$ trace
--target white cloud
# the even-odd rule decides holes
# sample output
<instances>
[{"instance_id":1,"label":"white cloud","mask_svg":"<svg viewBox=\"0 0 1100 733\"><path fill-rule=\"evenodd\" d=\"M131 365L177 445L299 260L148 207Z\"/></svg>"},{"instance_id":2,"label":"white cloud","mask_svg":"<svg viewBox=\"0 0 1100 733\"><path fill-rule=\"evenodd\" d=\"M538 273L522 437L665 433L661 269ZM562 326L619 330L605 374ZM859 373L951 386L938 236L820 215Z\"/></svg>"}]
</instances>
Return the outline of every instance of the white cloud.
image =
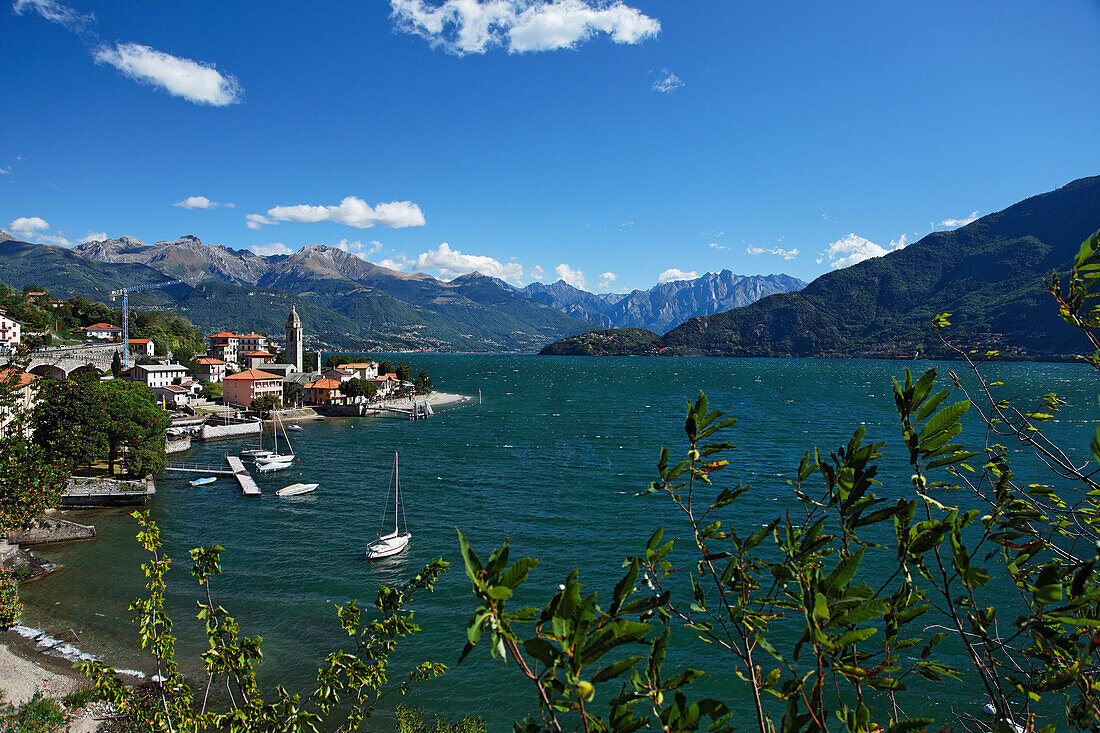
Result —
<instances>
[{"instance_id":1,"label":"white cloud","mask_svg":"<svg viewBox=\"0 0 1100 733\"><path fill-rule=\"evenodd\" d=\"M675 268L671 268L661 273L658 277L658 283L665 283L673 281L697 279L698 275L696 271L685 272Z\"/></svg>"},{"instance_id":2,"label":"white cloud","mask_svg":"<svg viewBox=\"0 0 1100 733\"><path fill-rule=\"evenodd\" d=\"M484 275L521 283L523 276L523 265L517 262L503 263L489 256L464 254L457 250L452 250L447 242L443 242L435 249L420 254L413 264L417 271L430 270L436 271L441 279L447 280L476 271Z\"/></svg>"},{"instance_id":3,"label":"white cloud","mask_svg":"<svg viewBox=\"0 0 1100 733\"><path fill-rule=\"evenodd\" d=\"M530 269L529 273L529 277L533 280L537 281L542 279L544 277L545 273L544 269L540 266L536 265Z\"/></svg>"},{"instance_id":4,"label":"white cloud","mask_svg":"<svg viewBox=\"0 0 1100 733\"><path fill-rule=\"evenodd\" d=\"M20 15L29 10L34 11L48 21L60 24L73 31L80 31L88 24L94 22L94 13L82 14L67 6L53 0L16 0L13 6L13 10L16 15Z\"/></svg>"},{"instance_id":5,"label":"white cloud","mask_svg":"<svg viewBox=\"0 0 1100 733\"><path fill-rule=\"evenodd\" d=\"M878 257L903 248L910 243L909 234L903 234L884 247L854 233L850 233L841 239L831 243L827 249L817 261L820 264L827 260L832 269L838 269L850 266L867 259Z\"/></svg>"},{"instance_id":6,"label":"white cloud","mask_svg":"<svg viewBox=\"0 0 1100 733\"><path fill-rule=\"evenodd\" d=\"M975 221L979 218L979 212L974 210L968 217L962 218L951 218L945 219L939 222L939 226L952 228L965 226Z\"/></svg>"},{"instance_id":7,"label":"white cloud","mask_svg":"<svg viewBox=\"0 0 1100 733\"><path fill-rule=\"evenodd\" d=\"M674 73L667 69L662 69L660 78L655 81L652 86L652 90L664 94L669 94L684 86L684 82Z\"/></svg>"},{"instance_id":8,"label":"white cloud","mask_svg":"<svg viewBox=\"0 0 1100 733\"><path fill-rule=\"evenodd\" d=\"M765 248L753 246L748 246L746 252L751 255L770 254L783 257L786 261L793 259L799 255L800 250L796 248L792 249L785 249L777 247L769 248Z\"/></svg>"},{"instance_id":9,"label":"white cloud","mask_svg":"<svg viewBox=\"0 0 1100 733\"><path fill-rule=\"evenodd\" d=\"M422 0L391 0L391 16L398 30L422 37L432 45L459 56L474 53L481 54L495 47L505 47L511 54L573 48L598 34L608 34L616 44L635 44L660 32L660 22L619 1L594 3L590 0L448 0L435 4Z\"/></svg>"},{"instance_id":10,"label":"white cloud","mask_svg":"<svg viewBox=\"0 0 1100 733\"><path fill-rule=\"evenodd\" d=\"M722 245L717 242L713 242L708 245L712 249L726 250L730 248L726 245Z\"/></svg>"},{"instance_id":11,"label":"white cloud","mask_svg":"<svg viewBox=\"0 0 1100 733\"><path fill-rule=\"evenodd\" d=\"M235 204L231 203L222 203L211 200L204 196L190 196L183 200L175 203L172 205L186 209L211 209L220 207L235 208Z\"/></svg>"},{"instance_id":12,"label":"white cloud","mask_svg":"<svg viewBox=\"0 0 1100 733\"><path fill-rule=\"evenodd\" d=\"M404 255L397 255L393 258L385 258L377 263L379 266L396 271L407 271L411 263Z\"/></svg>"},{"instance_id":13,"label":"white cloud","mask_svg":"<svg viewBox=\"0 0 1100 733\"><path fill-rule=\"evenodd\" d=\"M13 172L12 171L10 166L7 168L0 167L0 175L9 175Z\"/></svg>"},{"instance_id":14,"label":"white cloud","mask_svg":"<svg viewBox=\"0 0 1100 733\"><path fill-rule=\"evenodd\" d=\"M613 283L617 280L617 276L615 273L608 271L600 275L597 289L602 290L610 290Z\"/></svg>"},{"instance_id":15,"label":"white cloud","mask_svg":"<svg viewBox=\"0 0 1100 733\"><path fill-rule=\"evenodd\" d=\"M277 225L278 222L259 214L248 214L246 217L246 226L251 229L256 230L261 229L263 225Z\"/></svg>"},{"instance_id":16,"label":"white cloud","mask_svg":"<svg viewBox=\"0 0 1100 733\"><path fill-rule=\"evenodd\" d=\"M558 278L568 284L579 289L585 289L585 278L582 271L574 269L566 263L561 263L555 269L555 273Z\"/></svg>"},{"instance_id":17,"label":"white cloud","mask_svg":"<svg viewBox=\"0 0 1100 733\"><path fill-rule=\"evenodd\" d=\"M331 245L348 253L365 256L379 252L383 247L382 243L376 240L369 241L365 243L358 241L350 241L343 237L339 242Z\"/></svg>"},{"instance_id":18,"label":"white cloud","mask_svg":"<svg viewBox=\"0 0 1100 733\"><path fill-rule=\"evenodd\" d=\"M292 250L284 244L279 242L275 242L263 245L252 245L251 250L256 254L264 256L286 254L292 254Z\"/></svg>"},{"instance_id":19,"label":"white cloud","mask_svg":"<svg viewBox=\"0 0 1100 733\"><path fill-rule=\"evenodd\" d=\"M107 240L109 236L104 232L90 232L78 241L79 243L98 242Z\"/></svg>"},{"instance_id":20,"label":"white cloud","mask_svg":"<svg viewBox=\"0 0 1100 733\"><path fill-rule=\"evenodd\" d=\"M92 53L96 62L110 65L134 81L162 89L173 95L195 103L222 106L240 103L243 90L235 77L221 73L214 66L179 57L136 43L116 43L114 47L101 46Z\"/></svg>"},{"instance_id":21,"label":"white cloud","mask_svg":"<svg viewBox=\"0 0 1100 733\"><path fill-rule=\"evenodd\" d=\"M51 244L63 246L70 246L71 242L61 235L53 235L43 234L38 236L38 241L41 243Z\"/></svg>"},{"instance_id":22,"label":"white cloud","mask_svg":"<svg viewBox=\"0 0 1100 733\"><path fill-rule=\"evenodd\" d=\"M354 196L347 196L337 206L299 205L273 207L267 211L265 215L251 214L246 216L248 228L259 229L261 225L284 221L311 223L329 221L359 228L369 228L377 225L393 228L401 228L425 225L425 218L418 205L409 201L396 201L378 204L372 207L362 200Z\"/></svg>"},{"instance_id":23,"label":"white cloud","mask_svg":"<svg viewBox=\"0 0 1100 733\"><path fill-rule=\"evenodd\" d=\"M11 222L6 229L13 235L27 241L39 236L41 232L49 231L50 226L46 221L39 217L19 217Z\"/></svg>"}]
</instances>

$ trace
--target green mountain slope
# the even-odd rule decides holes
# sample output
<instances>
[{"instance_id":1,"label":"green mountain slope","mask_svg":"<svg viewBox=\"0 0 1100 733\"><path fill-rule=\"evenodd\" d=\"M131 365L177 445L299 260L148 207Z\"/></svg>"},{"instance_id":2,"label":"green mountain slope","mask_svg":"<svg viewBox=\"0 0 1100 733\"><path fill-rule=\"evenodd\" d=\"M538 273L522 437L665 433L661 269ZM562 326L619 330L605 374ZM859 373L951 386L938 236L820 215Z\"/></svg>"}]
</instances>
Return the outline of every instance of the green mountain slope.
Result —
<instances>
[{"instance_id":1,"label":"green mountain slope","mask_svg":"<svg viewBox=\"0 0 1100 733\"><path fill-rule=\"evenodd\" d=\"M1045 355L1069 353L1079 346L1079 337L1059 319L1042 281L1054 269L1067 270L1081 242L1100 227L1100 176L1077 180L1055 191L1033 197L953 231L932 233L906 248L819 277L800 292L770 296L745 307L687 321L654 342L649 348L666 354L744 356L911 356L914 352L935 353L938 345L929 325L934 314L952 312L952 332L971 345ZM566 346L553 344L544 353L561 352Z\"/></svg>"}]
</instances>

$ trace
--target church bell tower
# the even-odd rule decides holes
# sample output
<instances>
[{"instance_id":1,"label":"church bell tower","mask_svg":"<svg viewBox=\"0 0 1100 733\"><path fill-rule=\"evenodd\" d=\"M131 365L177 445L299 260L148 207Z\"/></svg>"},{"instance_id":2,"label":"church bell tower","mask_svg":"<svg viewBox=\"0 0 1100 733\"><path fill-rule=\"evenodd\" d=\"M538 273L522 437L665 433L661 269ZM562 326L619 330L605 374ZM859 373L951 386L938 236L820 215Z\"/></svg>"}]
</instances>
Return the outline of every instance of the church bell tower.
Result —
<instances>
[{"instance_id":1,"label":"church bell tower","mask_svg":"<svg viewBox=\"0 0 1100 733\"><path fill-rule=\"evenodd\" d=\"M293 305L286 327L286 357L287 363L294 365L296 371L303 372L303 330L302 323Z\"/></svg>"}]
</instances>

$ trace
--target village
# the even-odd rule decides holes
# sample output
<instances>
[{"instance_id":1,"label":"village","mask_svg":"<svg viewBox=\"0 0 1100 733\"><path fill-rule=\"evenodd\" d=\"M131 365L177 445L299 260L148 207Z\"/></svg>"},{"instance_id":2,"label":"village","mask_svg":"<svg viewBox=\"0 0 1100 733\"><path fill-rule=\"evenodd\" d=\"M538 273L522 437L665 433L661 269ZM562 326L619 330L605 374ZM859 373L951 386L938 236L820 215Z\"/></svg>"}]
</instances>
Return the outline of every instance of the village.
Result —
<instances>
[{"instance_id":1,"label":"village","mask_svg":"<svg viewBox=\"0 0 1100 733\"><path fill-rule=\"evenodd\" d=\"M27 371L0 375L17 391L17 409L29 409L35 401L35 380L66 378L78 369L98 367L103 380L114 378L144 384L155 394L162 408L174 414L173 424L182 423L194 427L196 422L186 417L217 416L225 426L234 420L256 421L247 414L287 408L309 408L301 414L359 415L390 400L430 392L430 378L423 371L414 382L408 365L393 366L389 361L361 361L335 356L322 366L321 352L306 353L303 324L293 306L287 320L283 350L266 334L223 331L209 336L207 352L188 358L186 364L174 361L172 353L159 354L152 338L127 338L121 327L103 321L77 329L84 341L81 345L29 349ZM23 347L24 325L0 310L0 348L13 355ZM214 430L203 433L212 439L220 431ZM240 430L227 432L227 437L243 434ZM29 297L48 295L30 291Z\"/></svg>"}]
</instances>

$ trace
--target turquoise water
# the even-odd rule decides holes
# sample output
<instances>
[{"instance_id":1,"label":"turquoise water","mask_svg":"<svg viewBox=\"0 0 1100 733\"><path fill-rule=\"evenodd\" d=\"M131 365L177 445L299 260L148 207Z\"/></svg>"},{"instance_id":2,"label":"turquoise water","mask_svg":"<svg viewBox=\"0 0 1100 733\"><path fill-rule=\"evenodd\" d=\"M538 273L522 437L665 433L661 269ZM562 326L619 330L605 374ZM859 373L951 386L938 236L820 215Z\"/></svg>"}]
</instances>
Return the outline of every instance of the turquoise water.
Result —
<instances>
[{"instance_id":1,"label":"turquoise water","mask_svg":"<svg viewBox=\"0 0 1100 733\"><path fill-rule=\"evenodd\" d=\"M356 597L367 606L379 583L398 583L438 556L456 562L432 593L414 604L424 630L399 652L395 671L427 658L454 665L465 640L464 625L473 607L457 550L454 527L460 527L483 558L502 538L510 538L514 557L531 554L543 560L520 603L542 604L571 568L580 567L584 585L606 597L620 576L623 556L637 553L656 525L667 525L666 536L684 539L684 525L665 499L631 497L652 478L660 447L681 448L684 400L705 389L713 406L740 420L728 436L738 446L726 479L749 481L757 488L736 506L735 522L748 528L768 521L793 503L786 483L807 448L835 449L862 423L870 439L889 441L880 475L884 496L907 494L909 473L902 460L889 378L928 367L922 362L815 360L614 358L546 358L516 355L407 355L416 370L428 368L438 390L476 396L474 402L441 411L430 420L350 419L303 423L304 431L291 434L299 461L293 470L256 477L265 495L246 500L229 477L207 487L190 488L184 478L162 477L150 508L174 561L170 599L186 670L192 670L204 643L192 618L197 593L185 550L201 544L222 544L225 574L215 584L215 599L239 619L246 633L264 635L262 678L306 691L324 654L344 642L332 606ZM81 645L121 667L148 668L134 647L126 606L143 588L133 521L123 511L78 514L99 529L99 541L40 552L64 564L64 569L24 589L29 621L60 636L70 628L80 633ZM416 688L416 703L452 716L474 711L490 720L490 730L509 730L511 721L535 710L533 692L515 673L490 660L486 648L432 683ZM988 368L1017 394L1034 395L1056 390L1072 403L1049 430L1083 456L1096 419L1096 379L1088 368L1071 364L1004 364ZM394 451L400 452L405 509L413 538L409 551L397 559L370 564L363 560L363 548L379 527ZM937 687L934 702L916 695L911 703L937 715L982 702L975 689ZM701 690L749 709L733 676L719 671L697 683ZM197 445L184 460L219 464L247 444L244 440ZM674 661L721 670L710 649L683 635ZM313 495L276 500L274 490L301 479L321 484ZM382 730L399 698L384 702L376 729ZM972 425L964 437L977 442L982 436Z\"/></svg>"}]
</instances>

